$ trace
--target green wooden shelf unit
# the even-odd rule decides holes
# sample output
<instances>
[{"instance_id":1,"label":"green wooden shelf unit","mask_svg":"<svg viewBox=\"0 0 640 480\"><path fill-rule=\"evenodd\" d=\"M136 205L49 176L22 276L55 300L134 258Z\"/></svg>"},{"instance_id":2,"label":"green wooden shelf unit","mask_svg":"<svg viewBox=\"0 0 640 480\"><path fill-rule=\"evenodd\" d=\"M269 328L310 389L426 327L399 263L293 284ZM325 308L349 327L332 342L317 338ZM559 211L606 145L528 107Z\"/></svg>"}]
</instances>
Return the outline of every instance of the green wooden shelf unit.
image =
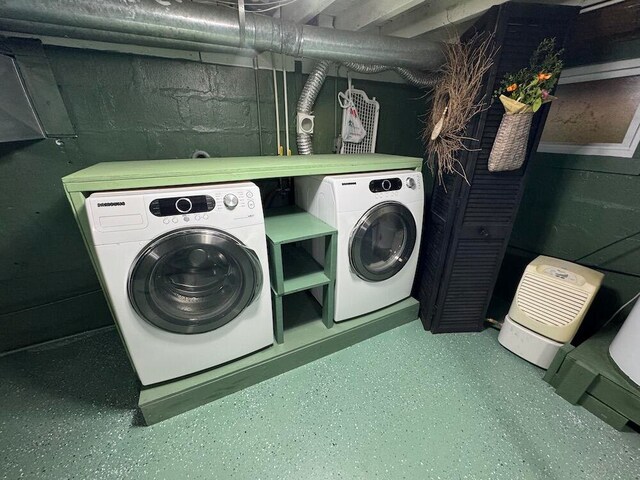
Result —
<instances>
[{"instance_id":1,"label":"green wooden shelf unit","mask_svg":"<svg viewBox=\"0 0 640 480\"><path fill-rule=\"evenodd\" d=\"M597 333L577 347L567 344L560 349L544 376L544 380L556 389L556 393L574 405L580 405L616 429L622 431L631 430L631 423L640 426L640 389L621 372L610 357L608 351L611 343L617 331L614 327Z\"/></svg>"},{"instance_id":2,"label":"green wooden shelf unit","mask_svg":"<svg viewBox=\"0 0 640 480\"><path fill-rule=\"evenodd\" d=\"M383 332L417 319L419 304L415 299L409 298L383 309L333 326L333 296L335 277L335 260L336 230L304 212L292 208L267 213L265 222L272 259L272 288L276 314L275 344L260 351L224 365L181 379L141 389L138 405L146 424L156 423L327 355ZM406 169L421 170L422 159L380 154L352 155L319 154L306 156L150 160L99 163L62 178L63 186L103 289L105 281L97 265L85 208L86 198L93 192L208 184L306 175L351 173ZM323 268L298 244L317 237L325 237L326 256ZM307 290L321 286L325 292L324 309L310 297Z\"/></svg>"},{"instance_id":3,"label":"green wooden shelf unit","mask_svg":"<svg viewBox=\"0 0 640 480\"><path fill-rule=\"evenodd\" d=\"M270 261L270 274L273 300L274 330L276 342L284 343L284 296L316 288L322 288L322 320L327 329L333 327L336 261L337 253L336 249L337 231L333 228L306 212L296 207L285 207L265 212L265 225ZM314 239L324 239L324 260L322 267L301 243Z\"/></svg>"}]
</instances>

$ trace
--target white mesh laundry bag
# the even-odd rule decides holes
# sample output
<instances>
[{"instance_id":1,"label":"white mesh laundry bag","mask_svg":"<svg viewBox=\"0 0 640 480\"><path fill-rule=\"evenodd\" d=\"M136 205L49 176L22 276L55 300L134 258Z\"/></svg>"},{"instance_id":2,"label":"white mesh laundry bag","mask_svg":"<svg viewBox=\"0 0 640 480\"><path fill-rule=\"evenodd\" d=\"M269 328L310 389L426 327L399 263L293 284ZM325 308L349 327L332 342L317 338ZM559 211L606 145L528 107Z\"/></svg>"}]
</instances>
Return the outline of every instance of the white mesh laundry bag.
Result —
<instances>
[{"instance_id":1,"label":"white mesh laundry bag","mask_svg":"<svg viewBox=\"0 0 640 480\"><path fill-rule=\"evenodd\" d=\"M380 107L375 98L369 99L367 95L364 91L352 88L350 81L349 86L346 92L340 92L338 95L338 101L343 109L342 124L342 144L340 148L340 154L373 153L375 152L379 110Z\"/></svg>"}]
</instances>

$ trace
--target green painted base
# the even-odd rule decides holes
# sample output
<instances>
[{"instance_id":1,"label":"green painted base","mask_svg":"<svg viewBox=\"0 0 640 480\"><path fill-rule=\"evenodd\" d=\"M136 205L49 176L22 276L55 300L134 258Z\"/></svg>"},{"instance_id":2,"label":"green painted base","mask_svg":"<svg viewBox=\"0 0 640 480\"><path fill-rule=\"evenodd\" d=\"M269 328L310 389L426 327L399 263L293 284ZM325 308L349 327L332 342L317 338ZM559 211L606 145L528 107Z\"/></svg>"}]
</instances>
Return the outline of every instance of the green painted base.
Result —
<instances>
[{"instance_id":1,"label":"green painted base","mask_svg":"<svg viewBox=\"0 0 640 480\"><path fill-rule=\"evenodd\" d=\"M565 346L561 348L544 376L544 380L555 388L557 393L571 403L580 405L618 430L629 430L629 422L640 426L640 390L619 371L609 356L608 349L617 331L611 329L595 335L576 348Z\"/></svg>"},{"instance_id":2,"label":"green painted base","mask_svg":"<svg viewBox=\"0 0 640 480\"><path fill-rule=\"evenodd\" d=\"M328 330L320 320L291 325L286 334L286 343L277 344L251 355L226 365L192 376L159 386L146 388L141 391L139 399L139 407L147 425L151 425L270 378L384 332L417 319L419 304L414 298L408 298L389 307L339 324Z\"/></svg>"}]
</instances>

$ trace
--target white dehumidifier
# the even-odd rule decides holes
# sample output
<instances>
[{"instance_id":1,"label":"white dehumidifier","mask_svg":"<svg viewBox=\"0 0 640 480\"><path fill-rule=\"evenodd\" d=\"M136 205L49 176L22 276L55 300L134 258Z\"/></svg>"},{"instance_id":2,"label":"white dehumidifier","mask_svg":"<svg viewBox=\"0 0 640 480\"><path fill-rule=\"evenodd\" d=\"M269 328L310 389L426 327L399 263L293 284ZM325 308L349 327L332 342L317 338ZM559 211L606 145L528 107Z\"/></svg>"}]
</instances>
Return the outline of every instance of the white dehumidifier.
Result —
<instances>
[{"instance_id":1,"label":"white dehumidifier","mask_svg":"<svg viewBox=\"0 0 640 480\"><path fill-rule=\"evenodd\" d=\"M561 346L572 340L599 288L603 278L603 274L585 267L559 259L543 256L539 256L527 266L518 286L514 299L499 334L498 340L504 347L528 361L543 368L547 369Z\"/></svg>"}]
</instances>

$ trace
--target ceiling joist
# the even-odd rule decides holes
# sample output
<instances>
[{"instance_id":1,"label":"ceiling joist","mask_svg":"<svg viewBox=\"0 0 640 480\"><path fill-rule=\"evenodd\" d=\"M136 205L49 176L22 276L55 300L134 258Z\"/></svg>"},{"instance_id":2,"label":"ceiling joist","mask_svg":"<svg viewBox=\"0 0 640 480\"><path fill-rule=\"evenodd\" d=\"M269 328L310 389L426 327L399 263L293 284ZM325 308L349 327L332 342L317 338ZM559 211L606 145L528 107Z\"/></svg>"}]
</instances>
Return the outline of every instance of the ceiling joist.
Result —
<instances>
[{"instance_id":1,"label":"ceiling joist","mask_svg":"<svg viewBox=\"0 0 640 480\"><path fill-rule=\"evenodd\" d=\"M382 27L383 34L409 38L415 37L440 28L454 25L474 18L482 14L492 6L502 4L508 0L469 0L462 2L433 2L430 4L425 4L424 13L422 8L406 15L402 15Z\"/></svg>"},{"instance_id":2,"label":"ceiling joist","mask_svg":"<svg viewBox=\"0 0 640 480\"><path fill-rule=\"evenodd\" d=\"M377 26L423 3L424 0L367 0L355 3L351 7L343 12L335 18L335 24L336 28L348 30L360 30Z\"/></svg>"},{"instance_id":3,"label":"ceiling joist","mask_svg":"<svg viewBox=\"0 0 640 480\"><path fill-rule=\"evenodd\" d=\"M283 19L303 24L308 22L331 6L336 0L299 0L287 5L284 5L281 9Z\"/></svg>"}]
</instances>

